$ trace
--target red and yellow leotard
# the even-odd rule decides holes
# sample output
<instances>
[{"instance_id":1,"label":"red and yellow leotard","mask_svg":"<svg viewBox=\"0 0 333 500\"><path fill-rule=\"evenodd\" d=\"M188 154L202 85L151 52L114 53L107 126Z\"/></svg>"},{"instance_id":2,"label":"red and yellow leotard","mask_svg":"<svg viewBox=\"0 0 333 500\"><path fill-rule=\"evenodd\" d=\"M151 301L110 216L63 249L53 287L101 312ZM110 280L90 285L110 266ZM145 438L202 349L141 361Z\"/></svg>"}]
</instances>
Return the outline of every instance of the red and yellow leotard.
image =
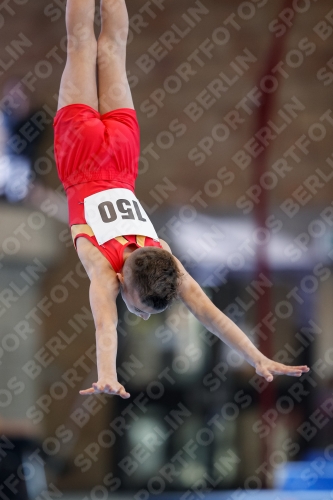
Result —
<instances>
[{"instance_id":1,"label":"red and yellow leotard","mask_svg":"<svg viewBox=\"0 0 333 500\"><path fill-rule=\"evenodd\" d=\"M135 235L123 235L108 241L102 245L98 244L91 228L87 225L84 214L84 198L104 190L115 188L125 188L134 192L136 178L138 174L138 163L140 152L140 132L135 110L126 108L118 109L102 115L89 106L81 104L73 104L62 108L57 112L54 122L55 144L55 157L59 177L66 191L69 211L69 223L71 227L74 245L78 237L85 237L95 245L108 260L117 273L121 270L124 262L123 255L125 249L129 244L134 244L138 247L151 246L162 248L159 242L147 237Z\"/></svg>"}]
</instances>

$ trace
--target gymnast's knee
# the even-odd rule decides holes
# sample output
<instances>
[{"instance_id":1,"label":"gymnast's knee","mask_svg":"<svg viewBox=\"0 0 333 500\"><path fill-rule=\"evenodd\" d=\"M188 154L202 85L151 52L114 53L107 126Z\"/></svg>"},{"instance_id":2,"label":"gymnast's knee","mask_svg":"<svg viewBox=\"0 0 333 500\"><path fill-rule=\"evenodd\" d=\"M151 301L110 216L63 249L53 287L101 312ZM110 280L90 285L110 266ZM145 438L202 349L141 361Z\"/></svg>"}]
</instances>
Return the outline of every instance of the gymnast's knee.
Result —
<instances>
[{"instance_id":1,"label":"gymnast's knee","mask_svg":"<svg viewBox=\"0 0 333 500\"><path fill-rule=\"evenodd\" d=\"M101 32L99 38L103 43L111 43L116 46L123 48L126 47L129 29L129 20L125 0L102 0L101 7L101 18L102 22L101 27Z\"/></svg>"}]
</instances>

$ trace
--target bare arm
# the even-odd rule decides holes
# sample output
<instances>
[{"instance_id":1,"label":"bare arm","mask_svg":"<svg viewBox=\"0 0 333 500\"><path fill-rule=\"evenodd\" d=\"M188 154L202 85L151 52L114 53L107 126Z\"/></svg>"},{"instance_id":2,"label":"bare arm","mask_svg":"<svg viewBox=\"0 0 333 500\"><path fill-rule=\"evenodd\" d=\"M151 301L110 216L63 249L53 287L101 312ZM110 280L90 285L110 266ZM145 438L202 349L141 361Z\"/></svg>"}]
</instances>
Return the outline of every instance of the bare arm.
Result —
<instances>
[{"instance_id":1,"label":"bare arm","mask_svg":"<svg viewBox=\"0 0 333 500\"><path fill-rule=\"evenodd\" d=\"M96 347L97 359L98 381L89 389L79 392L83 395L102 392L110 394L117 394L124 398L131 396L117 380L116 364L117 348L117 324L118 318L116 304L116 299L119 292L119 283L116 274L102 254L87 240L83 238L79 238L77 243L78 253L90 279L89 297L96 330Z\"/></svg>"},{"instance_id":2,"label":"bare arm","mask_svg":"<svg viewBox=\"0 0 333 500\"><path fill-rule=\"evenodd\" d=\"M176 259L179 269L183 276L180 288L179 297L198 320L211 332L243 356L251 365L255 367L257 373L262 376L269 382L273 380L273 375L283 374L294 376L300 376L305 372L309 371L308 366L287 366L269 359L262 354L253 344L237 325L231 320L214 305L206 295L198 284L187 272L178 259Z\"/></svg>"}]
</instances>

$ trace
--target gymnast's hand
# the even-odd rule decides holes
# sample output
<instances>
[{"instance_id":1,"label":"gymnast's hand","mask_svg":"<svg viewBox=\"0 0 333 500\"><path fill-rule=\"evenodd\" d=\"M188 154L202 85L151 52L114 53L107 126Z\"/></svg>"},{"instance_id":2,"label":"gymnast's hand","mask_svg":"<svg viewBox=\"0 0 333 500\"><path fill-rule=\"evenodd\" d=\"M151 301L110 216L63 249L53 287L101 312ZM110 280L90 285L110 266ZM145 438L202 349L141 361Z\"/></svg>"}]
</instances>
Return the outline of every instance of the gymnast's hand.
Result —
<instances>
[{"instance_id":1,"label":"gymnast's hand","mask_svg":"<svg viewBox=\"0 0 333 500\"><path fill-rule=\"evenodd\" d=\"M274 361L267 358L263 356L261 360L255 364L256 373L265 378L269 382L273 381L275 375L287 375L291 376L300 377L304 373L308 372L310 369L307 365L297 366L288 366Z\"/></svg>"},{"instance_id":2,"label":"gymnast's hand","mask_svg":"<svg viewBox=\"0 0 333 500\"><path fill-rule=\"evenodd\" d=\"M129 399L130 395L120 383L116 380L101 379L97 382L92 384L92 387L88 389L79 391L81 395L87 395L103 393L111 395L117 395L124 399Z\"/></svg>"}]
</instances>

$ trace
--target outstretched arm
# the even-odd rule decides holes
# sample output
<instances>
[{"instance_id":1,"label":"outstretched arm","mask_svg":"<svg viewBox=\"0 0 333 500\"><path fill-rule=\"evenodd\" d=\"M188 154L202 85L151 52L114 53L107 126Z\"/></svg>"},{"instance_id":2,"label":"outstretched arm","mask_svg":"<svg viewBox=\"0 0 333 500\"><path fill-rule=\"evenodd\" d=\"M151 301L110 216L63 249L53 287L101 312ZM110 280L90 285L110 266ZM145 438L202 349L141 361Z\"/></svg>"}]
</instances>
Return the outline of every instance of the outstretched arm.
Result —
<instances>
[{"instance_id":1,"label":"outstretched arm","mask_svg":"<svg viewBox=\"0 0 333 500\"><path fill-rule=\"evenodd\" d=\"M89 297L96 330L96 347L97 361L98 381L93 384L91 388L80 391L80 395L88 395L103 392L109 394L119 395L123 398L127 399L131 395L126 392L125 388L118 382L116 368L117 344L117 324L118 318L116 304L116 300L119 290L119 283L116 274L109 265L104 256L87 240L83 238L79 238L77 242L78 253L90 279L90 284Z\"/></svg>"},{"instance_id":2,"label":"outstretched arm","mask_svg":"<svg viewBox=\"0 0 333 500\"><path fill-rule=\"evenodd\" d=\"M255 367L257 373L265 378L269 382L273 381L274 375L283 374L293 376L300 376L305 372L309 371L308 366L287 366L269 359L262 354L253 344L237 325L218 309L209 299L195 280L186 271L178 259L176 259L180 270L183 276L179 294L180 298L197 319L211 332L243 356L251 365Z\"/></svg>"}]
</instances>

